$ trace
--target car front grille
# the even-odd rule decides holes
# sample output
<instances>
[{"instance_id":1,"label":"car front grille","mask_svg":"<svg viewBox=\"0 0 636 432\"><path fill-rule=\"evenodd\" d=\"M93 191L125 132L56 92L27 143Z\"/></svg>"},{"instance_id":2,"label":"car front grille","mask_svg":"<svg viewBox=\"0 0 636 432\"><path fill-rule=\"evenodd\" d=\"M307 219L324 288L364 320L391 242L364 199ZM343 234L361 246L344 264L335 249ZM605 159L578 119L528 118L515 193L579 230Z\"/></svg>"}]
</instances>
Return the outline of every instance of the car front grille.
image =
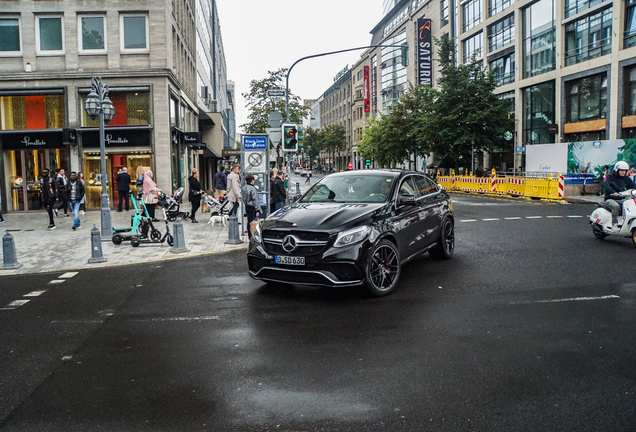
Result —
<instances>
[{"instance_id":1,"label":"car front grille","mask_svg":"<svg viewBox=\"0 0 636 432\"><path fill-rule=\"evenodd\" d=\"M283 231L267 230L263 232L263 240L265 248L269 253L278 255L311 256L321 253L325 248L329 240L329 234L322 232L296 231ZM288 253L283 247L283 241L288 235L292 235L296 243L296 248Z\"/></svg>"}]
</instances>

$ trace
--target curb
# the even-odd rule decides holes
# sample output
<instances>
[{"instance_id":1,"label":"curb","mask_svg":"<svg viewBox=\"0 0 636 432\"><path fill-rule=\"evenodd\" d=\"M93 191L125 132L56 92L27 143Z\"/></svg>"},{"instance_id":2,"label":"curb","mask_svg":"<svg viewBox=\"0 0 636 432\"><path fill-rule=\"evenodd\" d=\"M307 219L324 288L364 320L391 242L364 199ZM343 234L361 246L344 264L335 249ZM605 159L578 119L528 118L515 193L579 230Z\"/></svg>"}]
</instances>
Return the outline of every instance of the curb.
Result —
<instances>
[{"instance_id":1,"label":"curb","mask_svg":"<svg viewBox=\"0 0 636 432\"><path fill-rule=\"evenodd\" d=\"M495 198L502 198L518 200L522 200L531 201L535 200L545 202L566 204L571 203L565 199L559 199L537 198L522 196L518 196L506 194L481 193L468 191L454 190L448 190L444 189L448 192L454 194L459 194L477 196ZM579 201L582 203L592 203L589 201Z\"/></svg>"}]
</instances>

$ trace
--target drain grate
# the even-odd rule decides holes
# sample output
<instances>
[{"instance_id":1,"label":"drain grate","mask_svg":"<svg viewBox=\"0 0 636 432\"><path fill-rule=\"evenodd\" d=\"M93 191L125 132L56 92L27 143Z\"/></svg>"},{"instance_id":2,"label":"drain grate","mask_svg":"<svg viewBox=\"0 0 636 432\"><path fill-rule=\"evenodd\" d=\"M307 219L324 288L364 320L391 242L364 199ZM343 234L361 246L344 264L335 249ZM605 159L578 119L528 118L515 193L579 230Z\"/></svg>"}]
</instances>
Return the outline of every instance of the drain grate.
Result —
<instances>
[{"instance_id":1,"label":"drain grate","mask_svg":"<svg viewBox=\"0 0 636 432\"><path fill-rule=\"evenodd\" d=\"M4 231L11 232L18 232L23 230L20 229L8 229Z\"/></svg>"}]
</instances>

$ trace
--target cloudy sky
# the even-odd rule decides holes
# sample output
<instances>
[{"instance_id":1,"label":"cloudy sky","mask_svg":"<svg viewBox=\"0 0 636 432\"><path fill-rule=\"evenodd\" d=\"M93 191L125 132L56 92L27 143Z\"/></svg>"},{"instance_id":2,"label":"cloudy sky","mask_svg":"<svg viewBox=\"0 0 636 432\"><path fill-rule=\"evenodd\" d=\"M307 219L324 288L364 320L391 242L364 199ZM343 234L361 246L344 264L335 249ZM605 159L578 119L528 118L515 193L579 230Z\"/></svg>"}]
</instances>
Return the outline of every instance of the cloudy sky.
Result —
<instances>
[{"instance_id":1,"label":"cloudy sky","mask_svg":"<svg viewBox=\"0 0 636 432\"><path fill-rule=\"evenodd\" d=\"M370 31L381 19L381 0L219 0L217 4L226 59L228 78L236 83L236 100L237 133L243 132L239 125L246 123L248 114L242 94L248 92L250 81L266 78L269 72L288 67L300 58L310 55L369 45L371 41ZM303 99L316 99L333 83L333 78L347 65L352 66L359 58L363 50L306 60L295 66L290 75L290 90Z\"/></svg>"}]
</instances>

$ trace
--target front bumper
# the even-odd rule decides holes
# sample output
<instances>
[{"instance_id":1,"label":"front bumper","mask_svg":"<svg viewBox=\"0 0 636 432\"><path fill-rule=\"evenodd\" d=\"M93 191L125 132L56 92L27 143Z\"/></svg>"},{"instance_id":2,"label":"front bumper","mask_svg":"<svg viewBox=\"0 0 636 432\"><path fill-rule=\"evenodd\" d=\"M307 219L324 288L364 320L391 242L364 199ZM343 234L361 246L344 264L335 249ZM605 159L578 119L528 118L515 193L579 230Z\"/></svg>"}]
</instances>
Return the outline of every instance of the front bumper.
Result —
<instances>
[{"instance_id":1,"label":"front bumper","mask_svg":"<svg viewBox=\"0 0 636 432\"><path fill-rule=\"evenodd\" d=\"M270 282L303 285L338 286L344 287L361 285L365 282L366 254L365 242L343 248L336 248L328 247L321 253L305 257L305 266L276 264L274 255L266 251L263 246L251 239L247 257L250 276L255 279Z\"/></svg>"}]
</instances>

